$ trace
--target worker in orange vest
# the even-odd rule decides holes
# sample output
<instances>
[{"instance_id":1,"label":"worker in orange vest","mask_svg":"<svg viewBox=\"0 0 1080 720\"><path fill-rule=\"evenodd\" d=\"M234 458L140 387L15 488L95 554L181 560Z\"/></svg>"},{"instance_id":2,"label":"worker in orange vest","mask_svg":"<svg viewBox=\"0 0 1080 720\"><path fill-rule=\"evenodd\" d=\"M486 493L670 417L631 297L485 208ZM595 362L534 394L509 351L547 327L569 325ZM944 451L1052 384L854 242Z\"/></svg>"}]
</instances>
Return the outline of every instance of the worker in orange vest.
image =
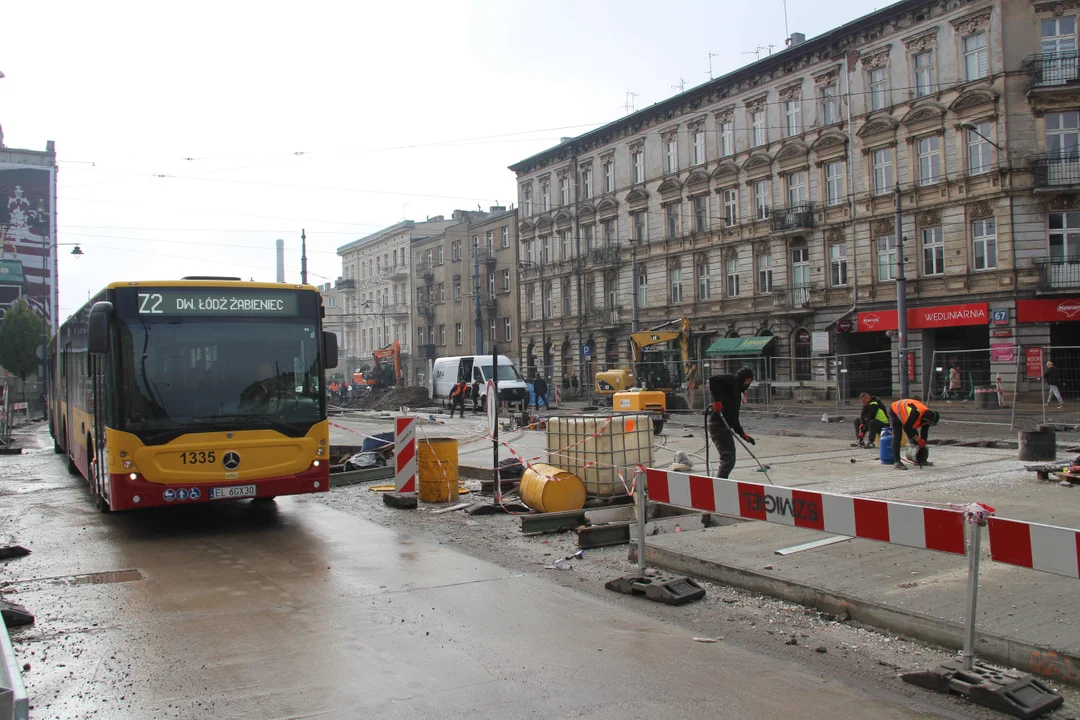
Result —
<instances>
[{"instance_id":1,"label":"worker in orange vest","mask_svg":"<svg viewBox=\"0 0 1080 720\"><path fill-rule=\"evenodd\" d=\"M941 420L938 412L929 408L920 401L913 399L903 399L892 403L890 407L889 416L893 440L892 445L894 464L894 468L901 470L907 469L900 459L901 432L907 435L912 444L917 444L919 448L917 455L920 460L920 464L925 461L927 454L927 439L930 426L936 425Z\"/></svg>"},{"instance_id":2,"label":"worker in orange vest","mask_svg":"<svg viewBox=\"0 0 1080 720\"><path fill-rule=\"evenodd\" d=\"M460 417L464 418L465 401L469 391L469 386L462 377L458 381L454 386L450 394L450 417L453 419L455 407L460 408Z\"/></svg>"}]
</instances>

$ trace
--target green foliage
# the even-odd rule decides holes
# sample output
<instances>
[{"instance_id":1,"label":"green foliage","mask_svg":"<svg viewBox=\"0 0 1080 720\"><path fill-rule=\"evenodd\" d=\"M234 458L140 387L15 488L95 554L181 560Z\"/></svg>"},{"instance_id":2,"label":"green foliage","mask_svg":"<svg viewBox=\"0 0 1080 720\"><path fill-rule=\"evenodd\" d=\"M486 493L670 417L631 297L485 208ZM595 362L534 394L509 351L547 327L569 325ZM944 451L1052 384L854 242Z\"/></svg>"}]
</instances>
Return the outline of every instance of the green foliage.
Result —
<instances>
[{"instance_id":1,"label":"green foliage","mask_svg":"<svg viewBox=\"0 0 1080 720\"><path fill-rule=\"evenodd\" d=\"M45 330L45 321L21 299L8 309L0 326L0 365L25 382L27 377L37 371L39 361L36 354L42 343L42 337Z\"/></svg>"}]
</instances>

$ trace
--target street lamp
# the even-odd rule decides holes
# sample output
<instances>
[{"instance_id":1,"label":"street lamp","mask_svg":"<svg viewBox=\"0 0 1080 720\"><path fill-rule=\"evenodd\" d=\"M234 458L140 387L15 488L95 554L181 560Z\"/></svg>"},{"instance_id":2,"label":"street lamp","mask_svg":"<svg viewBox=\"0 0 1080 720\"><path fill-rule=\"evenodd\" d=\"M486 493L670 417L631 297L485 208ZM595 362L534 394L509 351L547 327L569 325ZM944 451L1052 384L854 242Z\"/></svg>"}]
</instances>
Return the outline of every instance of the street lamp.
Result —
<instances>
[{"instance_id":1,"label":"street lamp","mask_svg":"<svg viewBox=\"0 0 1080 720\"><path fill-rule=\"evenodd\" d=\"M980 132L977 125L973 122L969 120L965 120L960 123L960 127L964 129L969 130L993 145L1002 152L1006 152L1001 146L990 138Z\"/></svg>"},{"instance_id":2,"label":"street lamp","mask_svg":"<svg viewBox=\"0 0 1080 720\"><path fill-rule=\"evenodd\" d=\"M541 320L542 342L542 366L543 364L542 376L546 382L550 382L548 363L548 355L546 329L546 313L545 294L544 273L543 264L530 261L519 261L518 268L523 270L529 267L537 268L539 272L539 276L541 293Z\"/></svg>"}]
</instances>

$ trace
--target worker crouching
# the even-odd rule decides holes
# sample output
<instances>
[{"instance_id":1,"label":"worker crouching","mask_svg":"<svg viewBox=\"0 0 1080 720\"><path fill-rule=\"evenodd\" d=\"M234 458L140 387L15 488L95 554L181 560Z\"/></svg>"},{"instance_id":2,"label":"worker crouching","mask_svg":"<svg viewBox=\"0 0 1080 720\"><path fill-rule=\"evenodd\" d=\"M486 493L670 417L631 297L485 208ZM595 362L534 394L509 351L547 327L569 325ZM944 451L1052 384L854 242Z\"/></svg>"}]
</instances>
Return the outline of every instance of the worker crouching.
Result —
<instances>
[{"instance_id":1,"label":"worker crouching","mask_svg":"<svg viewBox=\"0 0 1080 720\"><path fill-rule=\"evenodd\" d=\"M742 394L748 390L753 381L753 371L744 367L735 374L723 374L710 377L709 382L712 404L706 411L709 415L708 427L710 438L718 450L720 461L719 469L717 474L718 478L728 478L736 463L736 453L733 433L738 433L747 443L756 444L753 438L746 433L741 425L739 417Z\"/></svg>"},{"instance_id":2,"label":"worker crouching","mask_svg":"<svg viewBox=\"0 0 1080 720\"><path fill-rule=\"evenodd\" d=\"M901 441L901 433L907 434L910 442L917 445L916 459L920 465L926 462L928 455L927 443L929 427L937 424L940 419L939 413L930 409L920 401L912 399L904 399L891 403L889 417L893 437L892 446L894 468L901 470L907 469L900 459Z\"/></svg>"}]
</instances>

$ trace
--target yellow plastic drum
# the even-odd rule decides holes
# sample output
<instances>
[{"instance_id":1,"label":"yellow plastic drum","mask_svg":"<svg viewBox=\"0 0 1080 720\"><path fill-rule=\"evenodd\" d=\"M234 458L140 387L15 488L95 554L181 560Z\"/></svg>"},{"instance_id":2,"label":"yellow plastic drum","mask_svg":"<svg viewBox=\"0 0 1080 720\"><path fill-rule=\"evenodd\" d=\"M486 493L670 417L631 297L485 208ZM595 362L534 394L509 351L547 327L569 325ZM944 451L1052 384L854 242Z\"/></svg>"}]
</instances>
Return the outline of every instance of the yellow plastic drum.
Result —
<instances>
[{"instance_id":1,"label":"yellow plastic drum","mask_svg":"<svg viewBox=\"0 0 1080 720\"><path fill-rule=\"evenodd\" d=\"M585 485L578 476L564 470L545 464L535 464L525 470L519 488L519 495L527 506L539 512L557 512L583 509L586 498Z\"/></svg>"},{"instance_id":2,"label":"yellow plastic drum","mask_svg":"<svg viewBox=\"0 0 1080 720\"><path fill-rule=\"evenodd\" d=\"M459 487L458 460L458 440L450 438L417 439L418 461L418 500L431 503L442 502L457 502Z\"/></svg>"}]
</instances>

